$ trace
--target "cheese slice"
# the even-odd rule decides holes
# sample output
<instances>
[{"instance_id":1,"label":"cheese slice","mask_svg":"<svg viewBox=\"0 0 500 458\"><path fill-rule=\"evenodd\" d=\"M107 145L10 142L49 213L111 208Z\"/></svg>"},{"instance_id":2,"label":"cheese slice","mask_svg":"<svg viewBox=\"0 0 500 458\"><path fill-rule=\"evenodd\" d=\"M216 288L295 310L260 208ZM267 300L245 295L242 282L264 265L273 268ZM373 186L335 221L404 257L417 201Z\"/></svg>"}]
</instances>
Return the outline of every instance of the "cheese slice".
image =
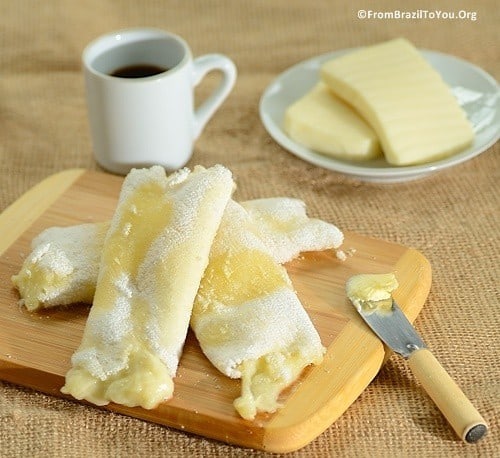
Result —
<instances>
[{"instance_id":1,"label":"cheese slice","mask_svg":"<svg viewBox=\"0 0 500 458\"><path fill-rule=\"evenodd\" d=\"M134 169L125 177L117 207L104 241L94 300L86 324L81 344L71 358L72 368L68 371L62 392L98 405L104 405L110 402L150 409L173 395L173 381L188 328L192 307L208 258L211 245L234 186L230 172L220 165L207 169L198 166L193 172L184 169L167 177L163 168L155 166L150 169Z\"/></svg>"},{"instance_id":2,"label":"cheese slice","mask_svg":"<svg viewBox=\"0 0 500 458\"><path fill-rule=\"evenodd\" d=\"M279 408L278 398L281 391L295 380L307 364L320 364L324 351L319 336L293 289L285 268L276 262L266 246L256 233L255 227L245 208L231 200L228 205L210 253L210 259L194 304L191 325L204 353L216 368L229 377L242 379L241 396L234 401L235 408L242 417L249 420L254 418L258 412L272 412Z\"/></svg>"},{"instance_id":3,"label":"cheese slice","mask_svg":"<svg viewBox=\"0 0 500 458\"><path fill-rule=\"evenodd\" d=\"M373 129L361 118L359 114L341 99L334 95L324 83L320 82L302 97L286 109L284 120L284 130L294 141L320 153L334 157L353 160L367 160L381 155L381 150L378 138Z\"/></svg>"},{"instance_id":4,"label":"cheese slice","mask_svg":"<svg viewBox=\"0 0 500 458\"><path fill-rule=\"evenodd\" d=\"M66 227L51 227L40 233L32 242L32 251L26 258L18 274L12 277L12 282L19 292L21 304L31 311L62 305L68 305L79 302L92 303L98 276L100 258L106 233L109 228L109 222L84 224ZM266 245L274 259L281 264L287 262L298 256L301 252L337 249L343 243L343 234L334 224L306 216L306 204L302 200L285 197L277 197L246 201L241 204L247 211L248 215L254 223L256 233Z\"/></svg>"},{"instance_id":5,"label":"cheese slice","mask_svg":"<svg viewBox=\"0 0 500 458\"><path fill-rule=\"evenodd\" d=\"M364 48L324 63L320 72L322 79L334 93L354 107L373 128L379 137L387 161L394 165L401 166L424 163L449 156L467 147L472 143L474 136L473 128L449 88L441 77L410 42L401 38Z\"/></svg>"}]
</instances>

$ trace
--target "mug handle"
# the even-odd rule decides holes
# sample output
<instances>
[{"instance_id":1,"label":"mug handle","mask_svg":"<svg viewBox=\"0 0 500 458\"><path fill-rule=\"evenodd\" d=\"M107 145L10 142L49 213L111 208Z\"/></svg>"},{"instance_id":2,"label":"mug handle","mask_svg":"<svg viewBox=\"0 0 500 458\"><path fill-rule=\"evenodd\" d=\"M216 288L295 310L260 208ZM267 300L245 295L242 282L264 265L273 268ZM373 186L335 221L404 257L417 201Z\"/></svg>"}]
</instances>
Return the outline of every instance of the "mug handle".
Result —
<instances>
[{"instance_id":1,"label":"mug handle","mask_svg":"<svg viewBox=\"0 0 500 458\"><path fill-rule=\"evenodd\" d=\"M206 74L211 71L217 70L222 72L222 80L218 86L214 91L198 108L195 112L194 121L194 139L198 138L206 124L228 95L235 83L237 72L234 62L226 56L219 54L209 54L195 58L193 62L194 80L194 86L198 85Z\"/></svg>"}]
</instances>

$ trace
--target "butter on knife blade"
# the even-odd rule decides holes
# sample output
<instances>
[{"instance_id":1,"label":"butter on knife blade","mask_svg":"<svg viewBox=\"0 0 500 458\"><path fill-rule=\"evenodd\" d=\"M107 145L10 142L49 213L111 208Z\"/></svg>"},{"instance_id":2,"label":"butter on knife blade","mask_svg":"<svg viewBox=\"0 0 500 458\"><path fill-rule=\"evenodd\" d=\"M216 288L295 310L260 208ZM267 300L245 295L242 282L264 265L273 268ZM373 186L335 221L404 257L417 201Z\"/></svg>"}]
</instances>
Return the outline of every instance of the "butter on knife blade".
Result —
<instances>
[{"instance_id":1,"label":"butter on knife blade","mask_svg":"<svg viewBox=\"0 0 500 458\"><path fill-rule=\"evenodd\" d=\"M346 294L364 320L378 337L390 348L407 359L412 372L441 411L461 439L468 443L475 443L485 435L488 428L485 421L449 375L432 354L396 303L392 298L392 292L399 286L393 273L388 274L362 274L351 277L346 284Z\"/></svg>"}]
</instances>

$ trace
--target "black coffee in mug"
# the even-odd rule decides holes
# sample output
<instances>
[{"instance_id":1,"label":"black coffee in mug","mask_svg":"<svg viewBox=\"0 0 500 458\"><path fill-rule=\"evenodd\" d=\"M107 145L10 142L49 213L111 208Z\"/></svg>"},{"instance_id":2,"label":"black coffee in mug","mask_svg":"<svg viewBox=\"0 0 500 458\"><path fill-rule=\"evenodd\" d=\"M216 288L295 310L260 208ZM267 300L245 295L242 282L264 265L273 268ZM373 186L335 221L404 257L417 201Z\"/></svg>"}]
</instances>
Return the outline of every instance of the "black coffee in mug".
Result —
<instances>
[{"instance_id":1,"label":"black coffee in mug","mask_svg":"<svg viewBox=\"0 0 500 458\"><path fill-rule=\"evenodd\" d=\"M115 173L125 175L133 168L149 167L153 164L161 165L170 172L182 168L191 158L194 144L208 121L226 98L235 83L237 71L233 62L224 55L214 53L194 58L187 43L176 35L155 28L135 28L108 33L92 41L82 52L89 120L95 158L101 166ZM222 76L217 87L212 88L198 109L194 106L195 86L211 71L221 72Z\"/></svg>"},{"instance_id":2,"label":"black coffee in mug","mask_svg":"<svg viewBox=\"0 0 500 458\"><path fill-rule=\"evenodd\" d=\"M122 78L140 78L153 76L164 72L169 69L155 65L149 64L134 64L121 67L111 72L109 75Z\"/></svg>"}]
</instances>

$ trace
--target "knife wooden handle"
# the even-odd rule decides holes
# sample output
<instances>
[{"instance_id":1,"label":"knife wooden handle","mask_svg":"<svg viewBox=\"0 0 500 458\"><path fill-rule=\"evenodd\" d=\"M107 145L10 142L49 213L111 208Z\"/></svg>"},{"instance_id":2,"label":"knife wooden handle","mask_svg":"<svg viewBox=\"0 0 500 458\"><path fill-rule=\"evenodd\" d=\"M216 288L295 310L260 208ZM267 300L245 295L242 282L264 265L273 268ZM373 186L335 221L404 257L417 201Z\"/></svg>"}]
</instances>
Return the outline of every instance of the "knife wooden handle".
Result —
<instances>
[{"instance_id":1,"label":"knife wooden handle","mask_svg":"<svg viewBox=\"0 0 500 458\"><path fill-rule=\"evenodd\" d=\"M408 361L410 368L415 376L443 414L458 435L464 441L468 443L474 443L483 437L486 433L488 428L486 422L457 385L433 355L428 349L420 349L415 351L409 356Z\"/></svg>"}]
</instances>

